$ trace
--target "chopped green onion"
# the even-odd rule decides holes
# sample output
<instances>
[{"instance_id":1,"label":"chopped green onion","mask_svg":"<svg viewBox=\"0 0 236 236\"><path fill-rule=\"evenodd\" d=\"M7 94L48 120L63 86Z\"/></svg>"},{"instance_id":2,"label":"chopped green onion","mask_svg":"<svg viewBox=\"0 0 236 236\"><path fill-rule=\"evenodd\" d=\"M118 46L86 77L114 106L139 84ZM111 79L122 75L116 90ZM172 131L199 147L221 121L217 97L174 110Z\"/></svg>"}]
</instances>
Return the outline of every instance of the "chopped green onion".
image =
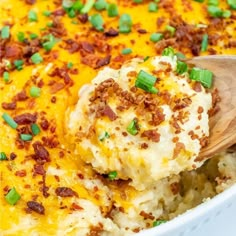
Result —
<instances>
[{"instance_id":1,"label":"chopped green onion","mask_svg":"<svg viewBox=\"0 0 236 236\"><path fill-rule=\"evenodd\" d=\"M167 25L166 28L166 30L170 32L171 36L173 36L174 35L176 30L173 26Z\"/></svg>"},{"instance_id":2,"label":"chopped green onion","mask_svg":"<svg viewBox=\"0 0 236 236\"><path fill-rule=\"evenodd\" d=\"M190 71L190 79L200 82L203 86L207 88L211 88L213 80L213 73L210 71L206 69L194 68Z\"/></svg>"},{"instance_id":3,"label":"chopped green onion","mask_svg":"<svg viewBox=\"0 0 236 236\"><path fill-rule=\"evenodd\" d=\"M154 86L154 85L156 82L156 77L153 76L142 70L138 73L137 78L135 82L135 86L142 89L147 92L156 93L158 93L158 91Z\"/></svg>"},{"instance_id":4,"label":"chopped green onion","mask_svg":"<svg viewBox=\"0 0 236 236\"><path fill-rule=\"evenodd\" d=\"M67 9L72 7L73 3L73 1L71 0L63 0L62 3L63 8L66 8Z\"/></svg>"},{"instance_id":5,"label":"chopped green onion","mask_svg":"<svg viewBox=\"0 0 236 236\"><path fill-rule=\"evenodd\" d=\"M108 138L110 138L110 136L108 132L106 131L104 132L100 135L99 135L98 139L100 140L98 141L103 141Z\"/></svg>"},{"instance_id":6,"label":"chopped green onion","mask_svg":"<svg viewBox=\"0 0 236 236\"><path fill-rule=\"evenodd\" d=\"M69 9L67 13L70 18L74 18L76 15L76 11L74 9L70 9L70 11Z\"/></svg>"},{"instance_id":7,"label":"chopped green onion","mask_svg":"<svg viewBox=\"0 0 236 236\"><path fill-rule=\"evenodd\" d=\"M227 0L227 2L231 9L236 10L236 0Z\"/></svg>"},{"instance_id":8,"label":"chopped green onion","mask_svg":"<svg viewBox=\"0 0 236 236\"><path fill-rule=\"evenodd\" d=\"M173 48L169 46L170 47L165 48L162 53L162 56L168 56L172 57L176 54L175 53Z\"/></svg>"},{"instance_id":9,"label":"chopped green onion","mask_svg":"<svg viewBox=\"0 0 236 236\"><path fill-rule=\"evenodd\" d=\"M151 12L157 12L158 11L158 7L157 3L153 2L149 3L148 7L148 11Z\"/></svg>"},{"instance_id":10,"label":"chopped green onion","mask_svg":"<svg viewBox=\"0 0 236 236\"><path fill-rule=\"evenodd\" d=\"M133 0L134 3L142 3L144 1L142 0Z\"/></svg>"},{"instance_id":11,"label":"chopped green onion","mask_svg":"<svg viewBox=\"0 0 236 236\"><path fill-rule=\"evenodd\" d=\"M0 161L7 160L7 157L5 153L4 152L0 152Z\"/></svg>"},{"instance_id":12,"label":"chopped green onion","mask_svg":"<svg viewBox=\"0 0 236 236\"><path fill-rule=\"evenodd\" d=\"M150 57L151 56L147 56L143 59L144 61L144 62L148 60Z\"/></svg>"},{"instance_id":13,"label":"chopped green onion","mask_svg":"<svg viewBox=\"0 0 236 236\"><path fill-rule=\"evenodd\" d=\"M51 15L51 11L45 10L44 12L43 10L43 15L47 17L49 17Z\"/></svg>"},{"instance_id":14,"label":"chopped green onion","mask_svg":"<svg viewBox=\"0 0 236 236\"><path fill-rule=\"evenodd\" d=\"M208 34L204 34L202 40L201 47L201 51L204 52L207 50L208 44Z\"/></svg>"},{"instance_id":15,"label":"chopped green onion","mask_svg":"<svg viewBox=\"0 0 236 236\"><path fill-rule=\"evenodd\" d=\"M30 134L20 134L20 136L21 140L26 141L31 141L33 138L34 137Z\"/></svg>"},{"instance_id":16,"label":"chopped green onion","mask_svg":"<svg viewBox=\"0 0 236 236\"><path fill-rule=\"evenodd\" d=\"M39 126L36 124L32 124L31 126L31 130L33 134L33 135L37 135L41 132Z\"/></svg>"},{"instance_id":17,"label":"chopped green onion","mask_svg":"<svg viewBox=\"0 0 236 236\"><path fill-rule=\"evenodd\" d=\"M19 42L24 42L25 38L24 33L22 32L18 32L17 37Z\"/></svg>"},{"instance_id":18,"label":"chopped green onion","mask_svg":"<svg viewBox=\"0 0 236 236\"><path fill-rule=\"evenodd\" d=\"M28 19L30 22L34 22L38 21L37 13L35 12L36 11L30 10L28 14Z\"/></svg>"},{"instance_id":19,"label":"chopped green onion","mask_svg":"<svg viewBox=\"0 0 236 236\"><path fill-rule=\"evenodd\" d=\"M39 64L44 61L43 60L43 59L39 53L36 53L32 55L31 58L32 62L35 64Z\"/></svg>"},{"instance_id":20,"label":"chopped green onion","mask_svg":"<svg viewBox=\"0 0 236 236\"><path fill-rule=\"evenodd\" d=\"M5 83L9 82L10 76L9 77L9 72L5 71L3 74L3 79Z\"/></svg>"},{"instance_id":21,"label":"chopped green onion","mask_svg":"<svg viewBox=\"0 0 236 236\"><path fill-rule=\"evenodd\" d=\"M30 89L30 96L35 98L40 97L41 91L41 89L35 86L32 86Z\"/></svg>"},{"instance_id":22,"label":"chopped green onion","mask_svg":"<svg viewBox=\"0 0 236 236\"><path fill-rule=\"evenodd\" d=\"M48 22L47 25L47 27L52 27L53 26L53 22Z\"/></svg>"},{"instance_id":23,"label":"chopped green onion","mask_svg":"<svg viewBox=\"0 0 236 236\"><path fill-rule=\"evenodd\" d=\"M166 220L158 220L153 222L153 227L155 227L167 222Z\"/></svg>"},{"instance_id":24,"label":"chopped green onion","mask_svg":"<svg viewBox=\"0 0 236 236\"><path fill-rule=\"evenodd\" d=\"M14 63L14 65L18 71L22 70L23 68L24 61L22 60L16 60L12 63Z\"/></svg>"},{"instance_id":25,"label":"chopped green onion","mask_svg":"<svg viewBox=\"0 0 236 236\"><path fill-rule=\"evenodd\" d=\"M42 44L43 48L47 51L50 51L54 46L57 42L57 41L53 35L51 34L48 35L44 38L46 38L49 40L47 41Z\"/></svg>"},{"instance_id":26,"label":"chopped green onion","mask_svg":"<svg viewBox=\"0 0 236 236\"><path fill-rule=\"evenodd\" d=\"M161 40L162 38L163 40L163 34L161 33L152 33L150 36L150 41L154 42L155 43Z\"/></svg>"},{"instance_id":27,"label":"chopped green onion","mask_svg":"<svg viewBox=\"0 0 236 236\"><path fill-rule=\"evenodd\" d=\"M81 13L84 14L89 12L93 6L95 2L95 0L87 0L85 5L84 6L81 10Z\"/></svg>"},{"instance_id":28,"label":"chopped green onion","mask_svg":"<svg viewBox=\"0 0 236 236\"><path fill-rule=\"evenodd\" d=\"M174 55L176 55L178 59L185 59L186 57L183 53L179 52L178 52Z\"/></svg>"},{"instance_id":29,"label":"chopped green onion","mask_svg":"<svg viewBox=\"0 0 236 236\"><path fill-rule=\"evenodd\" d=\"M20 196L18 192L16 190L14 186L7 194L5 197L5 200L11 205L15 205L21 197Z\"/></svg>"},{"instance_id":30,"label":"chopped green onion","mask_svg":"<svg viewBox=\"0 0 236 236\"><path fill-rule=\"evenodd\" d=\"M194 0L194 1L202 3L205 1L203 0Z\"/></svg>"},{"instance_id":31,"label":"chopped green onion","mask_svg":"<svg viewBox=\"0 0 236 236\"><path fill-rule=\"evenodd\" d=\"M225 18L229 18L231 15L231 11L229 10L224 10L222 13L222 17Z\"/></svg>"},{"instance_id":32,"label":"chopped green onion","mask_svg":"<svg viewBox=\"0 0 236 236\"><path fill-rule=\"evenodd\" d=\"M1 30L1 37L2 39L6 39L10 37L10 27L8 26L4 26Z\"/></svg>"},{"instance_id":33,"label":"chopped green onion","mask_svg":"<svg viewBox=\"0 0 236 236\"><path fill-rule=\"evenodd\" d=\"M131 32L132 22L132 20L129 14L122 14L119 20L119 32L122 33L127 33Z\"/></svg>"},{"instance_id":34,"label":"chopped green onion","mask_svg":"<svg viewBox=\"0 0 236 236\"><path fill-rule=\"evenodd\" d=\"M95 14L91 16L90 15L89 20L90 22L95 29L99 31L103 31L104 30L103 25L104 24L102 16L99 14Z\"/></svg>"},{"instance_id":35,"label":"chopped green onion","mask_svg":"<svg viewBox=\"0 0 236 236\"><path fill-rule=\"evenodd\" d=\"M7 113L3 113L2 117L3 119L11 128L15 129L19 126L18 125L11 116L10 117Z\"/></svg>"},{"instance_id":36,"label":"chopped green onion","mask_svg":"<svg viewBox=\"0 0 236 236\"><path fill-rule=\"evenodd\" d=\"M38 35L34 33L32 33L29 35L30 39L33 39L31 40L38 38Z\"/></svg>"},{"instance_id":37,"label":"chopped green onion","mask_svg":"<svg viewBox=\"0 0 236 236\"><path fill-rule=\"evenodd\" d=\"M105 9L106 9L107 5L107 2L104 0L99 0L95 2L94 7L96 10L101 11Z\"/></svg>"},{"instance_id":38,"label":"chopped green onion","mask_svg":"<svg viewBox=\"0 0 236 236\"><path fill-rule=\"evenodd\" d=\"M126 48L124 49L120 52L124 55L126 55L132 53L132 49L130 48Z\"/></svg>"},{"instance_id":39,"label":"chopped green onion","mask_svg":"<svg viewBox=\"0 0 236 236\"><path fill-rule=\"evenodd\" d=\"M83 4L80 0L76 1L72 6L72 9L76 11L80 12L84 5Z\"/></svg>"},{"instance_id":40,"label":"chopped green onion","mask_svg":"<svg viewBox=\"0 0 236 236\"><path fill-rule=\"evenodd\" d=\"M133 119L130 123L127 128L127 132L131 134L132 135L136 135L138 132L138 127L137 120L135 119Z\"/></svg>"},{"instance_id":41,"label":"chopped green onion","mask_svg":"<svg viewBox=\"0 0 236 236\"><path fill-rule=\"evenodd\" d=\"M113 17L118 16L119 12L118 11L118 6L116 4L112 3L113 4L108 4L107 9L108 15L109 17Z\"/></svg>"},{"instance_id":42,"label":"chopped green onion","mask_svg":"<svg viewBox=\"0 0 236 236\"><path fill-rule=\"evenodd\" d=\"M208 0L208 4L207 2L208 5L218 6L219 5L219 1L217 0Z\"/></svg>"},{"instance_id":43,"label":"chopped green onion","mask_svg":"<svg viewBox=\"0 0 236 236\"><path fill-rule=\"evenodd\" d=\"M207 11L208 9L208 14L209 12L210 16L215 17L222 17L223 13L223 12L219 7L215 6L208 6Z\"/></svg>"},{"instance_id":44,"label":"chopped green onion","mask_svg":"<svg viewBox=\"0 0 236 236\"><path fill-rule=\"evenodd\" d=\"M178 74L182 74L186 72L187 72L188 68L187 64L186 63L181 61L177 61L177 64L176 71Z\"/></svg>"},{"instance_id":45,"label":"chopped green onion","mask_svg":"<svg viewBox=\"0 0 236 236\"><path fill-rule=\"evenodd\" d=\"M118 175L117 172L118 171L113 171L109 173L108 176L109 180L112 180L116 179L117 175Z\"/></svg>"},{"instance_id":46,"label":"chopped green onion","mask_svg":"<svg viewBox=\"0 0 236 236\"><path fill-rule=\"evenodd\" d=\"M72 62L68 62L67 64L67 68L70 69L73 67L73 63Z\"/></svg>"}]
</instances>

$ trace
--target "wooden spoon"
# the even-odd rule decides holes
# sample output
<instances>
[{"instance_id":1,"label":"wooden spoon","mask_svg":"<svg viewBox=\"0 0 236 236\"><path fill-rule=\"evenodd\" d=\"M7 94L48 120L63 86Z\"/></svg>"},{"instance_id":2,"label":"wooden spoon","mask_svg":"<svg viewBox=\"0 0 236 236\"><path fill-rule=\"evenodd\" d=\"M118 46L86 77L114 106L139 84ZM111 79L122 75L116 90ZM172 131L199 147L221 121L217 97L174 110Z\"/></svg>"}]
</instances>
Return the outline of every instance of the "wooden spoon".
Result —
<instances>
[{"instance_id":1,"label":"wooden spoon","mask_svg":"<svg viewBox=\"0 0 236 236\"><path fill-rule=\"evenodd\" d=\"M206 158L208 158L219 152L225 150L231 146L236 143L236 56L223 56L217 55L215 56L203 56L194 58L187 61L192 64L193 64L197 67L208 69L214 73L214 77L213 88L218 88L221 99L219 104L220 108L220 111L210 118L210 122L209 123L210 129L209 144L201 150L199 157L196 159L200 161Z\"/></svg>"}]
</instances>

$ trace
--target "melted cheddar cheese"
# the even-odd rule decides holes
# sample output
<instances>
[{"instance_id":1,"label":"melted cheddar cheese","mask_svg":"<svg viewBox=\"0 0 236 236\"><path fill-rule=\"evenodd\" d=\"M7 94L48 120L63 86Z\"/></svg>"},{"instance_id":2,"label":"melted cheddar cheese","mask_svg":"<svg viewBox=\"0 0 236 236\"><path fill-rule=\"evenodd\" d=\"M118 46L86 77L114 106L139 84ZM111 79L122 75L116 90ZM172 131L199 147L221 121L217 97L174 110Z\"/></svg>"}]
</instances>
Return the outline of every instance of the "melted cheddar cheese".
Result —
<instances>
[{"instance_id":1,"label":"melted cheddar cheese","mask_svg":"<svg viewBox=\"0 0 236 236\"><path fill-rule=\"evenodd\" d=\"M73 107L77 102L79 89L94 78L100 69L93 65L93 60L97 61L111 55L109 67L118 68L126 60L136 57L154 56L159 53L160 43L155 44L149 40L151 34L157 32L163 32L166 38L171 38L166 30L166 26L170 24L171 18L182 16L182 21L195 26L199 25L205 29L208 25L212 25L207 32L209 36L208 50L204 52L197 51L201 55L213 53L224 54L236 54L235 38L236 16L235 11L231 10L231 17L224 19L210 19L206 4L188 0L160 1L158 11L153 13L148 11L149 0L139 4L134 4L132 0L125 1L107 1L118 4L119 15L127 13L131 16L133 24L131 34L120 34L115 37L109 37L93 29L89 21L82 23L78 15L72 19L66 14L60 16L61 1L39 0L35 1L19 0L0 0L0 30L6 25L10 26L10 39L5 40L1 38L0 63L0 115L6 113L13 117L28 113L33 114L37 117L37 123L41 130L40 134L34 136L32 141L22 141L19 137L20 132L27 132L28 124L19 126L18 130L13 129L1 118L0 123L0 152L6 153L8 160L0 160L0 235L88 235L94 232L106 232L111 235L125 235L125 228L119 230L117 224L108 217L113 208L120 212L129 212L143 219L140 215L139 203L153 198L153 186L146 195L137 191L126 182L114 182L98 176L91 166L86 164L73 152L74 144L66 134L65 115L68 107ZM51 33L58 40L50 52L46 52L39 43L35 48L43 58L43 62L39 64L32 63L30 57L33 53L26 54L27 42L31 42L30 34L37 34L39 39ZM112 18L107 16L107 11L98 12L93 8L87 15L98 13L103 16L105 32L112 28L118 30L119 16ZM32 144L39 141L49 153L50 161L42 162L35 157L35 151ZM137 232L141 229L151 226L153 220L163 216L165 212L156 210L154 219L150 217L148 223L132 223L130 227L130 232ZM9 190L14 187L22 198L13 206L8 203L5 198ZM78 196L66 197L58 196L54 191L59 187L67 187L76 192ZM15 109L7 109L2 103L13 103L15 96L24 90L27 98L21 101L17 99ZM45 214L40 214L36 211L28 208L27 202L34 201L40 203L45 209ZM7 67L8 63L18 59L24 60L23 70ZM175 48L188 56L192 56L195 50L187 45L182 48ZM33 85L41 88L40 96L35 98L30 95L30 89ZM38 21L29 22L28 15L30 10L34 11L37 15ZM21 31L28 40L19 43L17 36ZM132 48L132 54L122 56L121 51L125 48ZM220 9L230 9L226 1L220 1ZM64 74L56 71L62 67L70 78L67 82ZM4 72L8 72L10 79L8 83L4 81ZM45 10L55 13L48 17L42 14ZM11 49L21 51L15 55L9 55ZM41 166L46 173L37 172L37 165ZM166 187L170 184L166 179L160 182ZM73 65L72 69L68 69L67 65L70 61ZM171 194L171 190L166 190L163 196ZM88 47L80 42L90 43ZM35 50L31 44L29 50ZM173 45L178 46L178 41Z\"/></svg>"}]
</instances>

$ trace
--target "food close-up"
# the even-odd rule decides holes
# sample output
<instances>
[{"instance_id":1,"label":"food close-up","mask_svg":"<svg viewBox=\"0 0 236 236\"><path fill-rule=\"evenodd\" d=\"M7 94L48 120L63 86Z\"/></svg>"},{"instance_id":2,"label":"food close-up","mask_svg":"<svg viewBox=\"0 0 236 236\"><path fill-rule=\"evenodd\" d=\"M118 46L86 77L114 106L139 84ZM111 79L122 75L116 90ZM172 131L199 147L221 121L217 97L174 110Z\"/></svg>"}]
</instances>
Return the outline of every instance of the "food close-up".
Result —
<instances>
[{"instance_id":1,"label":"food close-up","mask_svg":"<svg viewBox=\"0 0 236 236\"><path fill-rule=\"evenodd\" d=\"M217 68L228 66L223 60L232 60L231 69L236 60L236 0L202 0L115 0L0 0L0 189L0 235L52 235L111 236L136 235L152 228L158 229L175 218L222 193L236 183L236 151L234 139L220 133L218 149L212 144L218 127L235 128L234 95L229 95L236 84L209 67L211 58L219 58L223 62ZM195 59L206 58L200 67ZM227 82L232 88L224 93ZM227 77L234 78L229 70Z\"/></svg>"}]
</instances>

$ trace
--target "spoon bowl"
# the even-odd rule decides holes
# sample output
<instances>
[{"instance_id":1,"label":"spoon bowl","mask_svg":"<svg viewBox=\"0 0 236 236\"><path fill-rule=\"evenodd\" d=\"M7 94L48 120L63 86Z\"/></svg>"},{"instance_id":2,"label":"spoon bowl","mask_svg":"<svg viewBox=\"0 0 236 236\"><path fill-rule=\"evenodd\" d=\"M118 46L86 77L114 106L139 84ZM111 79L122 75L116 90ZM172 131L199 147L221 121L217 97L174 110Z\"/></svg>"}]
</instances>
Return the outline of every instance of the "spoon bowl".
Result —
<instances>
[{"instance_id":1,"label":"spoon bowl","mask_svg":"<svg viewBox=\"0 0 236 236\"><path fill-rule=\"evenodd\" d=\"M218 55L214 56L204 56L198 57L188 60L188 62L196 67L207 69L213 72L214 76L213 87L218 89L221 100L219 104L220 109L214 116L210 117L209 123L210 129L209 144L201 150L199 157L197 159L200 161L210 157L217 153L222 151L226 149L236 143L236 56L223 56Z\"/></svg>"}]
</instances>

